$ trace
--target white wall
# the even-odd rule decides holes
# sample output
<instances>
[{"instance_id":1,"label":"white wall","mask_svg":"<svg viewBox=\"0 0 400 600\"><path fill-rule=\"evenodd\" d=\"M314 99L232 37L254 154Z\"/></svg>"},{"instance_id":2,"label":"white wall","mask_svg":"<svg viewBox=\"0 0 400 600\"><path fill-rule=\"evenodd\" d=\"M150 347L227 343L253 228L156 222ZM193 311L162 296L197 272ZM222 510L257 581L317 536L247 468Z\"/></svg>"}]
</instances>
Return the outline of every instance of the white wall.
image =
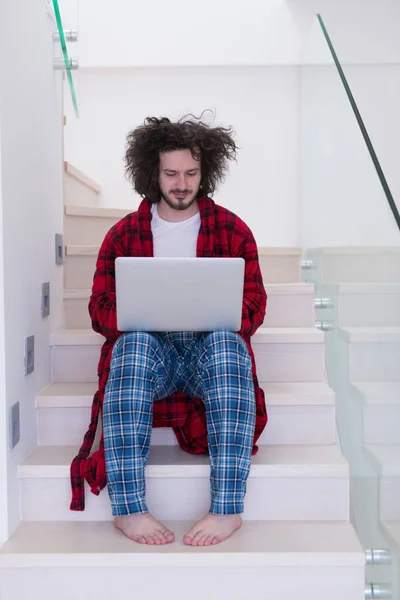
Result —
<instances>
[{"instance_id":1,"label":"white wall","mask_svg":"<svg viewBox=\"0 0 400 600\"><path fill-rule=\"evenodd\" d=\"M333 66L301 67L300 158L300 222L301 242L303 246L378 245L400 245L400 235L351 107ZM400 117L393 99L384 101L375 88L379 81L394 92L396 99L400 98L400 66L346 67L349 81L382 166L395 198L400 192L400 179L396 162L400 129Z\"/></svg>"},{"instance_id":2,"label":"white wall","mask_svg":"<svg viewBox=\"0 0 400 600\"><path fill-rule=\"evenodd\" d=\"M82 118L76 122L67 96L68 123L66 137L66 158L102 184L104 206L137 206L123 177L123 146L126 133L150 114L164 114L176 119L186 110L199 113L206 107L217 108L217 122L232 124L236 128L241 151L238 165L233 165L228 179L215 198L245 218L253 229L260 245L295 245L299 243L343 244L398 243L398 236L379 183L338 76L329 66L333 61L314 14L320 12L345 70L393 194L399 206L400 174L397 165L399 130L400 74L400 3L396 0L256 0L226 4L206 1L197 12L178 0L171 0L168 6L158 0L140 4L117 0L112 6L102 0L79 3L75 0L61 0L66 26L78 26L81 42L70 46L71 54L80 56L82 68L75 75ZM318 71L302 71L300 66L309 63L326 67ZM197 67L202 64L226 66ZM314 107L318 97L321 106Z\"/></svg>"},{"instance_id":3,"label":"white wall","mask_svg":"<svg viewBox=\"0 0 400 600\"><path fill-rule=\"evenodd\" d=\"M0 545L8 538L8 498L7 493L8 489L7 472L7 454L5 442L7 439L6 398L5 363L5 331L4 308L4 284L3 261L4 257L3 246L3 236L2 201L2 179L1 142L0 145L0 440L3 440L0 444ZM0 123L0 140L1 138L1 121Z\"/></svg>"},{"instance_id":4,"label":"white wall","mask_svg":"<svg viewBox=\"0 0 400 600\"><path fill-rule=\"evenodd\" d=\"M124 177L123 159L126 135L131 129L142 123L146 116L167 116L174 120L187 112L193 112L198 116L206 107L216 110L216 124L232 125L237 133L236 140L240 148L237 164L232 163L227 179L214 196L215 200L238 214L249 224L260 245L294 245L297 237L297 214L296 209L297 183L298 75L296 67L217 67L213 68L111 69L82 71L78 77L78 100L80 108L80 119L76 120L72 113L70 99L65 100L68 113L65 134L65 158L102 185L104 206L136 208L139 200Z\"/></svg>"},{"instance_id":5,"label":"white wall","mask_svg":"<svg viewBox=\"0 0 400 600\"><path fill-rule=\"evenodd\" d=\"M82 68L147 66L295 64L315 13L321 12L341 60L346 63L359 63L363 64L400 62L400 38L399 34L400 4L397 0L246 0L218 1L204 0L200 3L189 3L184 0L133 2L128 0L60 0L64 27L79 27L80 42L71 46L71 53L79 55Z\"/></svg>"},{"instance_id":6,"label":"white wall","mask_svg":"<svg viewBox=\"0 0 400 600\"><path fill-rule=\"evenodd\" d=\"M241 0L222 1L204 0L200 3L188 2L184 0L133 2L126 0L113 0L112 4L103 0L61 0L61 8L65 27L78 27L80 32L79 44L71 46L72 52L79 55L82 67L87 68L154 66L253 65L264 64L293 64L301 42L289 8L284 0L249 0L245 3Z\"/></svg>"},{"instance_id":7,"label":"white wall","mask_svg":"<svg viewBox=\"0 0 400 600\"><path fill-rule=\"evenodd\" d=\"M400 136L400 64L395 65L353 66L345 66L345 73L355 99L384 172L387 181L400 211L400 183L399 160Z\"/></svg>"},{"instance_id":8,"label":"white wall","mask_svg":"<svg viewBox=\"0 0 400 600\"><path fill-rule=\"evenodd\" d=\"M35 394L50 382L49 333L62 325L62 267L55 266L54 234L62 230L62 145L61 74L53 71L52 63L53 51L52 32L56 26L46 13L47 1L15 0L0 5L0 70L1 184L4 284L4 320L6 401L0 407L1 418L0 425L7 421L9 407L19 400L21 415L21 441L11 452L8 448L8 436L0 436L1 456L7 458L8 510L8 534L14 530L20 519L20 501L17 467L37 444L36 427ZM24 337L35 334L35 371L28 376L24 376ZM46 281L51 283L51 316L43 320L40 315L41 283Z\"/></svg>"}]
</instances>

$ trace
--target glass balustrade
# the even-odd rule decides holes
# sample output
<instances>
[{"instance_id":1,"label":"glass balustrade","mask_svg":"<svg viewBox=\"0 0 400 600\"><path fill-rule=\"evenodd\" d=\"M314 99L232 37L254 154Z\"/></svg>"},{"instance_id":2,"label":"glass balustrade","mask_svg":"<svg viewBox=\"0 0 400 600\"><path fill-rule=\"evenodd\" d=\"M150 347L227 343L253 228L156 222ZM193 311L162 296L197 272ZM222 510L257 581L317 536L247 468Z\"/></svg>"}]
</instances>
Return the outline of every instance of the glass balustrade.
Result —
<instances>
[{"instance_id":1,"label":"glass balustrade","mask_svg":"<svg viewBox=\"0 0 400 600\"><path fill-rule=\"evenodd\" d=\"M399 598L400 490L400 221L397 203L385 174L385 164L374 145L373 137L379 138L376 120L363 118L361 105L370 116L381 107L372 103L370 91L380 69L388 67L341 64L339 51L329 33L329 24L318 14L302 49L300 65L300 237L303 250L303 279L316 285L316 316L319 326L326 330L326 378L336 395L337 440L350 466L351 520L365 549L381 550L367 555L367 598ZM368 130L373 120L374 136ZM354 80L358 94L352 91ZM390 158L386 147L382 153Z\"/></svg>"}]
</instances>

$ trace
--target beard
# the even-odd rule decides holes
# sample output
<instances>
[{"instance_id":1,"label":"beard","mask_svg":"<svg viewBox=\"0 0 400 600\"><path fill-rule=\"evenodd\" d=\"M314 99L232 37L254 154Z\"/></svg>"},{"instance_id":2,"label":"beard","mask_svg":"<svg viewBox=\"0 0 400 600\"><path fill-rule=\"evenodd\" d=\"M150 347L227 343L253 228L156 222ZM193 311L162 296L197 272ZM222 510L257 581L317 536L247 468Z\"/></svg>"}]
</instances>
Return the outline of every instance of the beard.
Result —
<instances>
[{"instance_id":1,"label":"beard","mask_svg":"<svg viewBox=\"0 0 400 600\"><path fill-rule=\"evenodd\" d=\"M194 193L193 190L171 190L167 195L160 189L161 196L169 207L175 210L182 211L187 209L191 207L196 200L198 196L198 188ZM183 198L178 198L173 194L179 191L188 194Z\"/></svg>"}]
</instances>

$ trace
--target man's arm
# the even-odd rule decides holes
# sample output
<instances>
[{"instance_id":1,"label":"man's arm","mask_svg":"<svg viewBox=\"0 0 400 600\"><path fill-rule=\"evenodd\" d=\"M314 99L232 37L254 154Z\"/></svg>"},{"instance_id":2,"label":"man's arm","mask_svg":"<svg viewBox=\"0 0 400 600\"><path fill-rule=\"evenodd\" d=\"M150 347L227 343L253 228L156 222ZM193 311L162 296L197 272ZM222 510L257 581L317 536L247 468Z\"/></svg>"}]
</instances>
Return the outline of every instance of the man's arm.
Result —
<instances>
[{"instance_id":1,"label":"man's arm","mask_svg":"<svg viewBox=\"0 0 400 600\"><path fill-rule=\"evenodd\" d=\"M245 259L244 292L242 314L242 325L239 334L248 338L253 335L263 322L266 311L267 296L262 278L261 270L259 265L257 245L250 230L248 234L243 242L238 255Z\"/></svg>"},{"instance_id":2,"label":"man's arm","mask_svg":"<svg viewBox=\"0 0 400 600\"><path fill-rule=\"evenodd\" d=\"M93 282L92 292L89 303L89 311L92 321L93 330L103 335L108 341L113 342L121 335L117 328L116 304L115 281L115 268L114 264L117 257L123 255L114 241L111 230L106 236L101 246L96 263L96 269Z\"/></svg>"}]
</instances>

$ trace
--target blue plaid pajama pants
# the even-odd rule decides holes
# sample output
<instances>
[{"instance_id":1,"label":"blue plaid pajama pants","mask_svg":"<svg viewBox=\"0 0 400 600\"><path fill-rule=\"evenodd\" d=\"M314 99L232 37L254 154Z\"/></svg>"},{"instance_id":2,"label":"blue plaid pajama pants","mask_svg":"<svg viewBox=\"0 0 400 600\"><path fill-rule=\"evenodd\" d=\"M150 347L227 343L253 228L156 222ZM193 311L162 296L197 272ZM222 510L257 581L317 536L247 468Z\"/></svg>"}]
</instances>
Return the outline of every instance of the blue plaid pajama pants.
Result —
<instances>
[{"instance_id":1,"label":"blue plaid pajama pants","mask_svg":"<svg viewBox=\"0 0 400 600\"><path fill-rule=\"evenodd\" d=\"M251 360L245 343L238 334L230 332L194 333L190 332L174 333L170 332L162 333L133 332L124 334L117 339L113 349L110 372L105 392L103 408L103 427L108 490L114 516L148 512L145 500L145 469L149 456L153 414L153 402L179 391L202 399L205 404L210 462L211 514L234 514L243 512L247 478L249 474L255 426L256 406Z\"/></svg>"}]
</instances>

